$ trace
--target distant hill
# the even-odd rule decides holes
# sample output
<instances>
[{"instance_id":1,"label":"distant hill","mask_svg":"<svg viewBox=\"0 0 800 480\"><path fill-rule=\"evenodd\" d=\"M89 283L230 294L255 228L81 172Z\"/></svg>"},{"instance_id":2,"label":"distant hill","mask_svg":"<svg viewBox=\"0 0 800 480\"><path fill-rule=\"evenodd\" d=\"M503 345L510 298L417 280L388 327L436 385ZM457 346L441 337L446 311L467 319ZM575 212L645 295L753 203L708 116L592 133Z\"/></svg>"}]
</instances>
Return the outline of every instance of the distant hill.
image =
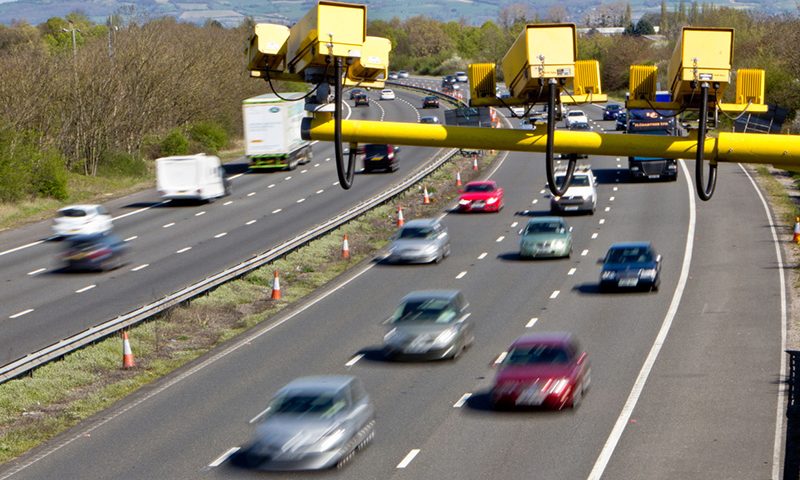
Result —
<instances>
[{"instance_id":1,"label":"distant hill","mask_svg":"<svg viewBox=\"0 0 800 480\"><path fill-rule=\"evenodd\" d=\"M0 0L0 23L9 24L16 20L22 20L36 25L54 16L62 17L73 11L80 11L97 23L101 23L110 15L117 13L145 18L173 16L185 22L202 23L211 20L217 21L226 26L236 26L246 17L253 17L256 21L289 24L293 23L315 4L315 0L228 0L188 1L165 0ZM502 8L513 4L527 4L519 0L425 0L419 1L369 0L362 2L368 5L368 18L387 20L396 17L403 19L418 15L422 15L442 20L453 20L478 25L488 20L496 21ZM618 1L600 0L539 0L527 3L528 7L541 17L546 17L553 7L565 12L573 22L580 23L589 14ZM767 14L796 13L798 8L794 0L705 0L696 2L751 10ZM661 0L631 0L634 20L645 13L658 13ZM678 1L670 0L668 4L671 11L677 7ZM687 0L684 4L688 7L693 3Z\"/></svg>"}]
</instances>

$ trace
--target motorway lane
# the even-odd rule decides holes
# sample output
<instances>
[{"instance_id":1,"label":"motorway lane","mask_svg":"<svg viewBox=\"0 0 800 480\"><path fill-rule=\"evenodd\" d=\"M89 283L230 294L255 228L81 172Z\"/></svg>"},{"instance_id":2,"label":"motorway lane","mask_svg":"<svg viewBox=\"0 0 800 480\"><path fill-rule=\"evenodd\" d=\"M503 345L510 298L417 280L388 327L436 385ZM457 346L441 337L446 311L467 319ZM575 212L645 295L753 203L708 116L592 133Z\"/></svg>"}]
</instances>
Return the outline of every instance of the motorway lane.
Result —
<instances>
[{"instance_id":1,"label":"motorway lane","mask_svg":"<svg viewBox=\"0 0 800 480\"><path fill-rule=\"evenodd\" d=\"M453 256L439 266L378 266L343 287L340 291L258 338L242 339L242 347L201 371L115 418L113 411L97 419L112 419L86 436L80 428L65 437L78 439L26 470L18 478L94 477L103 478L191 478L251 476L226 465L209 469L208 464L249 437L247 421L259 413L275 390L296 376L349 371L361 376L377 405L377 440L338 476L345 478L492 478L541 472L543 477L576 478L586 477L608 434L658 330L676 285L688 220L688 195L685 183L634 184L616 183L616 158L591 159L603 179L597 215L567 219L575 227L576 257L565 261L523 262L514 260L517 230L529 207L543 214L540 192L544 166L513 153L496 175L509 196L506 209L498 215L450 215L445 218L453 237ZM593 387L578 412L495 413L486 410L482 393L494 373L487 365L518 335L531 330L568 330L576 333L589 353L593 368ZM380 343L383 329L378 323L408 290L434 287L460 287L471 301L477 344L458 361L438 364L388 364L375 359L370 350ZM612 241L655 237L665 260L661 293L596 295L594 288L599 270L594 261ZM773 421L737 411L736 416L755 437L769 428ZM744 389L754 378L725 371L728 391ZM421 451L405 469L395 468L412 448ZM678 409L681 397L667 388L658 398L671 399ZM477 394L458 409L453 406L466 392ZM344 365L358 352L368 354L349 368ZM728 452L728 463L740 458L737 450ZM645 477L669 478L649 469ZM713 212L707 221L718 222L721 215ZM608 474L607 478L638 478L625 475ZM713 405L713 397L698 399ZM774 394L768 411L774 412Z\"/></svg>"},{"instance_id":2,"label":"motorway lane","mask_svg":"<svg viewBox=\"0 0 800 480\"><path fill-rule=\"evenodd\" d=\"M360 200L381 191L388 183L398 181L398 175L358 175L353 189L345 193L337 186L330 144L316 144L314 161L291 172L244 175L234 181L234 194L208 205L161 206L115 221L115 229L122 239L130 239L132 250L129 266L114 272L72 275L59 272L55 258L62 247L55 243L44 243L0 257L3 287L0 302L0 330L5 341L0 363L6 362L138 306L223 269L300 233ZM354 109L352 118L390 118L415 122L419 115L412 103L419 100L419 95L400 93L401 98L407 96L412 101L373 102L373 107ZM409 146L401 151L399 175L406 174L429 159L438 150ZM127 210L158 203L154 197L149 203L140 196ZM90 290L76 292L94 285Z\"/></svg>"}]
</instances>

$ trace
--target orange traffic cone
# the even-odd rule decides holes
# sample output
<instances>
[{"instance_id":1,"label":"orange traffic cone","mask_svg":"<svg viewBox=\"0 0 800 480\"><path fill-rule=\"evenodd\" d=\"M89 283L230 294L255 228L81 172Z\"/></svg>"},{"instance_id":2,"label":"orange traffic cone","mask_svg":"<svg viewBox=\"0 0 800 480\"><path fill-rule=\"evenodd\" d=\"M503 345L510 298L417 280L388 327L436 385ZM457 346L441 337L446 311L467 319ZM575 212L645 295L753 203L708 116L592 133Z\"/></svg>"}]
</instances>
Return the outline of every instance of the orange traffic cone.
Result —
<instances>
[{"instance_id":1,"label":"orange traffic cone","mask_svg":"<svg viewBox=\"0 0 800 480\"><path fill-rule=\"evenodd\" d=\"M458 187L462 186L462 181L460 173L460 171L457 171L456 180L456 186Z\"/></svg>"},{"instance_id":2,"label":"orange traffic cone","mask_svg":"<svg viewBox=\"0 0 800 480\"><path fill-rule=\"evenodd\" d=\"M402 206L398 206L397 223L397 227L402 227L404 224L404 220Z\"/></svg>"},{"instance_id":3,"label":"orange traffic cone","mask_svg":"<svg viewBox=\"0 0 800 480\"><path fill-rule=\"evenodd\" d=\"M477 157L475 154L473 157L473 169L474 171L478 171L479 170L478 166L478 162Z\"/></svg>"},{"instance_id":4,"label":"orange traffic cone","mask_svg":"<svg viewBox=\"0 0 800 480\"><path fill-rule=\"evenodd\" d=\"M350 251L348 239L348 235L344 234L342 249L342 259L350 259Z\"/></svg>"},{"instance_id":5,"label":"orange traffic cone","mask_svg":"<svg viewBox=\"0 0 800 480\"><path fill-rule=\"evenodd\" d=\"M271 296L271 300L281 300L281 291L279 278L279 274L278 270L274 270L274 278L272 291Z\"/></svg>"},{"instance_id":6,"label":"orange traffic cone","mask_svg":"<svg viewBox=\"0 0 800 480\"><path fill-rule=\"evenodd\" d=\"M135 361L132 352L128 336L127 331L122 331L123 347L123 368L126 369L135 367Z\"/></svg>"},{"instance_id":7,"label":"orange traffic cone","mask_svg":"<svg viewBox=\"0 0 800 480\"><path fill-rule=\"evenodd\" d=\"M793 240L796 244L800 244L800 217L796 217L796 222L794 226L794 229Z\"/></svg>"},{"instance_id":8,"label":"orange traffic cone","mask_svg":"<svg viewBox=\"0 0 800 480\"><path fill-rule=\"evenodd\" d=\"M424 187L423 200L423 204L430 204L431 202L431 200L426 186Z\"/></svg>"}]
</instances>

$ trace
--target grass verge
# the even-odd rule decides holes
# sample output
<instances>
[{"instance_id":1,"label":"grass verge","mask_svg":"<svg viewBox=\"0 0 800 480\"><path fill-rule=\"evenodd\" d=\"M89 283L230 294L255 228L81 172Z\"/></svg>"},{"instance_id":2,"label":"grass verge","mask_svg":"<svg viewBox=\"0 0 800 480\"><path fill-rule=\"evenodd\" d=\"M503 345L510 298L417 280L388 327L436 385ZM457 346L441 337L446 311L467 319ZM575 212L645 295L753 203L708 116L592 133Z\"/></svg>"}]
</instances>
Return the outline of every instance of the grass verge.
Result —
<instances>
[{"instance_id":1,"label":"grass verge","mask_svg":"<svg viewBox=\"0 0 800 480\"><path fill-rule=\"evenodd\" d=\"M7 462L74 426L158 378L167 374L254 326L269 319L290 304L297 302L360 262L374 258L395 230L397 207L401 204L406 219L434 216L453 201L457 194L455 183L456 172L460 171L464 183L481 174L472 170L472 159L457 156L423 181L434 201L428 205L422 205L422 183L392 201L369 212L325 236L268 265L187 304L173 309L158 318L128 330L137 367L127 370L121 370L122 342L115 336L94 344L34 371L32 375L0 385L0 462ZM281 272L282 300L269 300L274 269ZM342 236L348 234L351 256L349 260L341 259ZM479 160L482 172L496 159L496 155L487 155Z\"/></svg>"}]
</instances>

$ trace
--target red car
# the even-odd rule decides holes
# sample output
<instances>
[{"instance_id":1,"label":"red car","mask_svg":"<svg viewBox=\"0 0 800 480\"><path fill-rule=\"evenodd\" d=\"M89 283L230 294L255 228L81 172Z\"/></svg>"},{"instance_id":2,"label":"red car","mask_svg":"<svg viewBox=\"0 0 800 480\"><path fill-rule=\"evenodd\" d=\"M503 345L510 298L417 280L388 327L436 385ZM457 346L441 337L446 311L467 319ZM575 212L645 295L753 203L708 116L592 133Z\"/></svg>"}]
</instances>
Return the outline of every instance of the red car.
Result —
<instances>
[{"instance_id":1,"label":"red car","mask_svg":"<svg viewBox=\"0 0 800 480\"><path fill-rule=\"evenodd\" d=\"M566 406L577 408L590 384L590 367L586 353L581 351L577 342L570 333L556 332L558 333L539 333L520 337L512 344L500 366L491 391L491 403L497 407L546 407L560 410Z\"/></svg>"},{"instance_id":2,"label":"red car","mask_svg":"<svg viewBox=\"0 0 800 480\"><path fill-rule=\"evenodd\" d=\"M497 212L504 207L504 192L503 188L498 187L495 181L474 181L466 184L461 193L458 204L458 209L463 212L474 211L490 211Z\"/></svg>"}]
</instances>

